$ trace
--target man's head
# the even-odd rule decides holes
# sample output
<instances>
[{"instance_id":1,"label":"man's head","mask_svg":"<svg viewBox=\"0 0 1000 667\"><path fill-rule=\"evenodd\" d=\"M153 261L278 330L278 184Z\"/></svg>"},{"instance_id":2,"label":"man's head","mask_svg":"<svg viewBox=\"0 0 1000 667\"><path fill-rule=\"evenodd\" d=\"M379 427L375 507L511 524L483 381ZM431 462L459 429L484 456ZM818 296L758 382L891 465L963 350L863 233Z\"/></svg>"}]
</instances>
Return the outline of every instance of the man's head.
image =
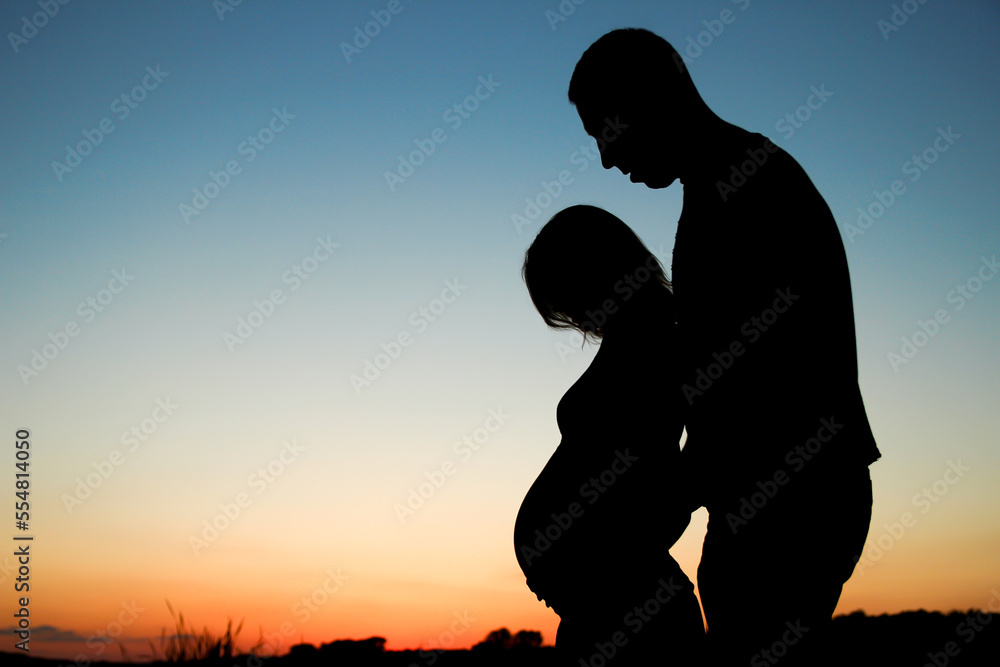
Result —
<instances>
[{"instance_id":1,"label":"man's head","mask_svg":"<svg viewBox=\"0 0 1000 667\"><path fill-rule=\"evenodd\" d=\"M617 167L635 182L642 182L653 188L666 187L682 174L686 161L691 160L694 143L692 134L702 129L709 120L716 119L696 90L681 56L666 40L645 29L627 28L607 33L588 48L577 63L569 87L569 101L576 106L586 132L597 139L608 122L615 122L628 127L612 141L600 141L603 166L609 169Z\"/></svg>"}]
</instances>

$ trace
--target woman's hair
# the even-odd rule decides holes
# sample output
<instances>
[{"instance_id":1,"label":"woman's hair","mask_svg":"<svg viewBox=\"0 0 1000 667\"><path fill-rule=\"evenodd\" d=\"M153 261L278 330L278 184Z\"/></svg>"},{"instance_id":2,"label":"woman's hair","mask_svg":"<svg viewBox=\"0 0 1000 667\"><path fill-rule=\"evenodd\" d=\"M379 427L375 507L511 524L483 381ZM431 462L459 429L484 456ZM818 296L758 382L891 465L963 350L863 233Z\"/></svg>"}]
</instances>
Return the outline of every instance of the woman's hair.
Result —
<instances>
[{"instance_id":1,"label":"woman's hair","mask_svg":"<svg viewBox=\"0 0 1000 667\"><path fill-rule=\"evenodd\" d=\"M604 326L633 295L637 289L650 284L669 291L670 284L659 261L628 226L614 215L600 208L587 205L575 205L556 213L542 228L526 252L522 268L522 275L533 303L548 326L557 329L576 329L586 338L597 339L603 336Z\"/></svg>"}]
</instances>

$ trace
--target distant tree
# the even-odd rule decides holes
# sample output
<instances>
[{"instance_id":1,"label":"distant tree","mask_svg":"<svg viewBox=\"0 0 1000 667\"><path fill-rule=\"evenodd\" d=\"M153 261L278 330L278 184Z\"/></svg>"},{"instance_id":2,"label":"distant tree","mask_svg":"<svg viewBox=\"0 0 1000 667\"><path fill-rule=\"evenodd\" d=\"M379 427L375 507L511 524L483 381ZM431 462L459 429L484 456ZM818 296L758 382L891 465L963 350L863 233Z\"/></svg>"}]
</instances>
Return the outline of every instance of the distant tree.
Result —
<instances>
[{"instance_id":1,"label":"distant tree","mask_svg":"<svg viewBox=\"0 0 1000 667\"><path fill-rule=\"evenodd\" d=\"M489 633L484 640L473 646L473 650L495 652L516 649L533 649L542 646L542 635L539 631L520 630L514 635L506 628L500 628Z\"/></svg>"},{"instance_id":2,"label":"distant tree","mask_svg":"<svg viewBox=\"0 0 1000 667\"><path fill-rule=\"evenodd\" d=\"M492 651L506 650L510 647L513 640L511 633L507 628L502 628L491 631L484 640L473 646L474 651L476 649Z\"/></svg>"},{"instance_id":3,"label":"distant tree","mask_svg":"<svg viewBox=\"0 0 1000 667\"><path fill-rule=\"evenodd\" d=\"M536 631L521 630L516 633L512 640L511 648L518 648L533 649L542 646L542 636L540 632Z\"/></svg>"},{"instance_id":4,"label":"distant tree","mask_svg":"<svg viewBox=\"0 0 1000 667\"><path fill-rule=\"evenodd\" d=\"M324 660L345 661L354 661L379 658L384 654L386 639L382 637L372 637L366 639L358 640L344 639L322 644L319 650L320 657Z\"/></svg>"}]
</instances>

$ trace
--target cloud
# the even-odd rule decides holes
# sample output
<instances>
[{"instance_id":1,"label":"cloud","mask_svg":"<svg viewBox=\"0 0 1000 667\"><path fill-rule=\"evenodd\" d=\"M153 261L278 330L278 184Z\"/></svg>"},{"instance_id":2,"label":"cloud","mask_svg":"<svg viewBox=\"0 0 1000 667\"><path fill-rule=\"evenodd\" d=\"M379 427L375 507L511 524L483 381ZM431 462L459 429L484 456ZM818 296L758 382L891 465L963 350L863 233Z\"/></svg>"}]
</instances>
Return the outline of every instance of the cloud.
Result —
<instances>
[{"instance_id":1,"label":"cloud","mask_svg":"<svg viewBox=\"0 0 1000 667\"><path fill-rule=\"evenodd\" d=\"M31 639L40 642L78 642L87 641L85 637L71 630L65 630L49 625L44 625L31 628ZM4 634L13 634L19 630L14 626L9 626L1 631Z\"/></svg>"}]
</instances>

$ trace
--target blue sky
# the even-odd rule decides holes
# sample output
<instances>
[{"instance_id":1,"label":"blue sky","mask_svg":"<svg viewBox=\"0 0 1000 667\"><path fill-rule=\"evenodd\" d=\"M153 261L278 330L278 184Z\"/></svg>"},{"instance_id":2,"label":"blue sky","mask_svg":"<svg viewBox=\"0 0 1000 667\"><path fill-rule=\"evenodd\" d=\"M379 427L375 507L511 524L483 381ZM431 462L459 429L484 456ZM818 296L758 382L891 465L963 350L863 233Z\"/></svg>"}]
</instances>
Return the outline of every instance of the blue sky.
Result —
<instances>
[{"instance_id":1,"label":"blue sky","mask_svg":"<svg viewBox=\"0 0 1000 667\"><path fill-rule=\"evenodd\" d=\"M186 537L291 437L307 445L306 464L275 481L239 530L249 545L285 520L299 537L272 557L319 551L360 572L381 552L374 580L419 585L426 596L450 588L446 565L480 597L498 585L527 610L534 601L519 581L508 537L520 499L557 443L554 406L594 351L559 352L569 334L549 332L533 310L518 273L523 252L541 223L564 206L585 202L605 207L629 223L668 266L683 187L649 191L581 156L591 144L565 94L575 60L597 38L615 27L644 26L689 52L691 75L706 101L726 120L770 137L802 163L841 223L854 289L862 389L884 459L872 469L877 491L872 540L958 457L973 470L884 561L878 584L867 577L849 600L874 611L975 604L997 581L977 557L1000 542L986 509L997 502L996 414L1000 280L988 281L959 309L951 291L974 280L999 250L996 174L1000 7L988 1L902 3L914 11L891 33L892 2L584 2L558 22L559 2L407 2L327 2L244 2L222 14L204 2L70 2L23 41L6 36L0 70L5 91L0 128L0 318L5 342L0 358L4 429L29 425L39 443L34 480L38 535L71 535L81 554L98 553L108 530L145 536L122 545L139 562L155 548L177 580L192 576ZM401 524L393 508L499 406L511 417L411 521ZM63 497L167 396L180 405L82 506L69 513ZM974 573L948 590L921 593L918 574L932 562ZM942 309L947 319L909 361L894 368L888 357ZM15 34L41 10L36 1L0 4L0 27ZM278 289L282 300L242 344L226 346L230 334ZM519 231L514 218L566 169L572 180ZM74 323L80 329L37 375L22 376L33 355ZM351 382L400 334L410 340L368 386ZM848 227L897 181L905 188L862 235ZM385 174L430 140L435 150L390 190ZM182 210L227 166L236 165L204 209L186 220ZM374 16L392 19L348 59L344 49ZM52 168L89 136L101 139L71 172ZM696 564L698 535L685 536L686 568ZM102 292L122 269L133 277L119 292ZM915 179L911 160L926 153L935 160ZM484 572L452 560L456 552L485 562ZM91 320L86 299L107 300ZM293 289L295 270L315 269ZM799 113L794 133L781 120Z\"/></svg>"}]
</instances>

